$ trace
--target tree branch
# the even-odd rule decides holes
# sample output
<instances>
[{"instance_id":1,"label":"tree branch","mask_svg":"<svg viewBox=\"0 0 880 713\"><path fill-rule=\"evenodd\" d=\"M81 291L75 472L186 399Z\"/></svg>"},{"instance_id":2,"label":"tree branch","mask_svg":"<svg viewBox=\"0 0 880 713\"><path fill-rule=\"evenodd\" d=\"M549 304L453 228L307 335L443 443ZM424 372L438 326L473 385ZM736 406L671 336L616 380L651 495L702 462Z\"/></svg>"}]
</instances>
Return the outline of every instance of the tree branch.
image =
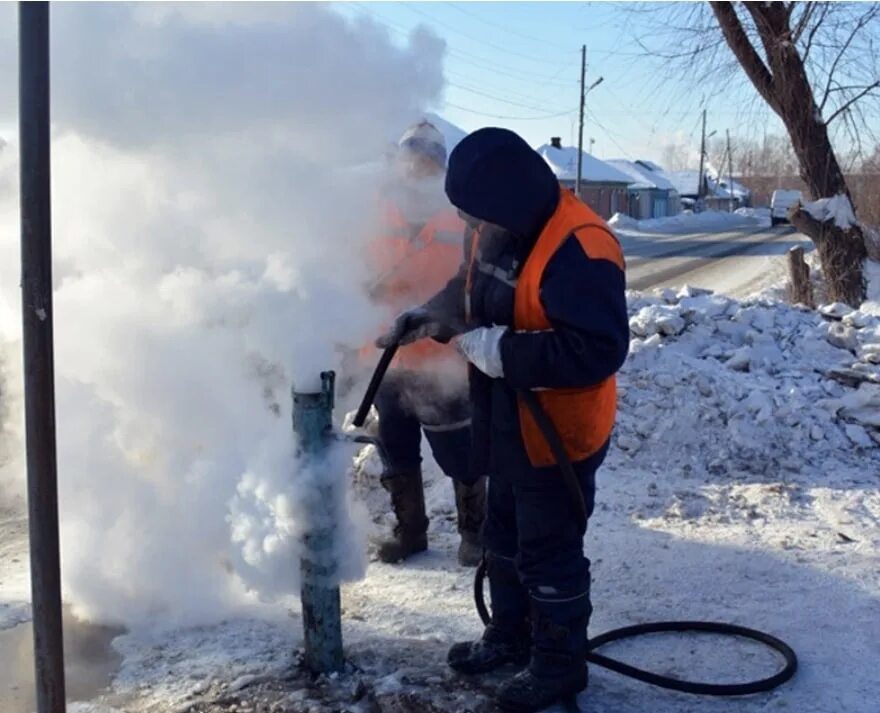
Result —
<instances>
[{"instance_id":1,"label":"tree branch","mask_svg":"<svg viewBox=\"0 0 880 713\"><path fill-rule=\"evenodd\" d=\"M757 52L749 39L731 2L718 2L714 1L710 4L726 40L731 49L746 73L760 94L774 110L778 112L778 104L775 97L773 77L762 59Z\"/></svg>"},{"instance_id":2,"label":"tree branch","mask_svg":"<svg viewBox=\"0 0 880 713\"><path fill-rule=\"evenodd\" d=\"M875 89L880 88L880 80L876 80L873 84L866 87L854 97L852 98L837 109L826 122L826 126L831 124L835 119L850 107L865 96L869 94Z\"/></svg>"},{"instance_id":3,"label":"tree branch","mask_svg":"<svg viewBox=\"0 0 880 713\"><path fill-rule=\"evenodd\" d=\"M772 2L769 7L765 7L764 3L754 2L747 2L744 5L751 17L760 38L766 54L769 67L773 70L774 54L777 49L777 38L773 32L771 22L770 11L772 7Z\"/></svg>"},{"instance_id":4,"label":"tree branch","mask_svg":"<svg viewBox=\"0 0 880 713\"><path fill-rule=\"evenodd\" d=\"M805 8L792 33L792 41L797 43L807 27L818 6L816 2L805 2ZM793 10L796 3L792 3L792 10Z\"/></svg>"},{"instance_id":5,"label":"tree branch","mask_svg":"<svg viewBox=\"0 0 880 713\"><path fill-rule=\"evenodd\" d=\"M858 21L839 51L829 71L826 84L819 107L820 112L823 111L829 96L829 91L834 78L836 69L855 38L861 30L874 15L875 13L873 10L860 17Z\"/></svg>"},{"instance_id":6,"label":"tree branch","mask_svg":"<svg viewBox=\"0 0 880 713\"><path fill-rule=\"evenodd\" d=\"M830 10L830 3L822 3L821 8L821 13L811 29L804 45L803 58L804 64L806 65L817 33L822 26Z\"/></svg>"}]
</instances>

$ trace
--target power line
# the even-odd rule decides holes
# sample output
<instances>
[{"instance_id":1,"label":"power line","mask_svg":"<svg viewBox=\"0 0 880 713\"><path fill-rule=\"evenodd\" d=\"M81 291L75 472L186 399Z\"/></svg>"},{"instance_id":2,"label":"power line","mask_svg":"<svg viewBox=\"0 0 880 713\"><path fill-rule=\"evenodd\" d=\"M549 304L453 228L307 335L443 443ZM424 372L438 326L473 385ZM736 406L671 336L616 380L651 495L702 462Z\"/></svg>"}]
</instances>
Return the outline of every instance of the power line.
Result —
<instances>
[{"instance_id":1,"label":"power line","mask_svg":"<svg viewBox=\"0 0 880 713\"><path fill-rule=\"evenodd\" d=\"M511 68L493 62L483 57L448 46L447 51L450 55L465 63L486 71L520 80L543 85L570 86L564 82L555 82L547 75ZM359 2L349 3L373 17L377 23L408 39L411 33L409 29L389 21L369 7Z\"/></svg>"},{"instance_id":2,"label":"power line","mask_svg":"<svg viewBox=\"0 0 880 713\"><path fill-rule=\"evenodd\" d=\"M591 121L597 125L599 129L605 132L606 136L617 149L629 160L634 160L631 154L618 143L614 138L614 136L610 130L602 124L591 110L587 108L586 110Z\"/></svg>"},{"instance_id":3,"label":"power line","mask_svg":"<svg viewBox=\"0 0 880 713\"><path fill-rule=\"evenodd\" d=\"M487 19L469 9L465 10L463 5L459 5L451 2L446 2L445 4L462 13L473 17L489 26L504 30L504 31L530 41L540 44L545 47L552 43L549 41L521 33L513 29Z\"/></svg>"},{"instance_id":4,"label":"power line","mask_svg":"<svg viewBox=\"0 0 880 713\"><path fill-rule=\"evenodd\" d=\"M510 99L475 88L472 85L464 84L459 81L451 81L447 79L447 85L453 87L505 103L512 105L530 109L536 111L561 110L559 106L548 105L548 101L542 100L534 101L534 97L516 92L511 93L512 100ZM456 72L447 72L448 75L458 78L463 77L468 78Z\"/></svg>"},{"instance_id":5,"label":"power line","mask_svg":"<svg viewBox=\"0 0 880 713\"><path fill-rule=\"evenodd\" d=\"M511 105L536 111L542 111L548 107L541 107L507 99L463 85L447 81L447 85L468 92L496 101Z\"/></svg>"},{"instance_id":6,"label":"power line","mask_svg":"<svg viewBox=\"0 0 880 713\"><path fill-rule=\"evenodd\" d=\"M573 109L566 111L557 113L538 116L508 116L478 111L453 103L446 101L446 106L461 110L474 115L504 120L526 121L537 120L544 120L577 113L577 109Z\"/></svg>"},{"instance_id":7,"label":"power line","mask_svg":"<svg viewBox=\"0 0 880 713\"><path fill-rule=\"evenodd\" d=\"M510 55L518 57L534 62L543 64L558 65L558 61L553 61L522 53L513 50L493 43L483 38L478 38L444 22L436 18L413 4L406 3L402 5L407 9L450 31L460 35L485 46L492 48Z\"/></svg>"},{"instance_id":8,"label":"power line","mask_svg":"<svg viewBox=\"0 0 880 713\"><path fill-rule=\"evenodd\" d=\"M547 46L554 44L554 40L541 39L518 31L510 27L487 19L471 10L465 10L463 7L471 3L456 4L451 2L443 3L462 13L470 16L489 26L502 30L508 33L533 42L540 44L546 49ZM611 57L612 56L623 56L640 57L642 53L632 52L624 52L619 49L614 50L590 50L594 54ZM591 26L592 30L597 26ZM603 26L611 23L606 22Z\"/></svg>"}]
</instances>

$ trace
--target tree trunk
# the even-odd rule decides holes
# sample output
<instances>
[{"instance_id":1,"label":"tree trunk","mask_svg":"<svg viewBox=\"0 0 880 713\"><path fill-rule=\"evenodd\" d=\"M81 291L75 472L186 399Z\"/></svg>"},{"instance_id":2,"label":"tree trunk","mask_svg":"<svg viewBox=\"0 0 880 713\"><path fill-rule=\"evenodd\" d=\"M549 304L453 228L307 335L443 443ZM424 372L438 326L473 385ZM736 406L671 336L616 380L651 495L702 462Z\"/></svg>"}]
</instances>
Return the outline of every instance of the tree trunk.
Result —
<instances>
[{"instance_id":1,"label":"tree trunk","mask_svg":"<svg viewBox=\"0 0 880 713\"><path fill-rule=\"evenodd\" d=\"M828 298L832 301L845 303L856 308L864 301L866 294L866 287L863 276L863 263L867 256L865 241L861 231L858 227L844 231L832 222L821 222L812 217L807 211L799 209L792 213L791 220L797 230L811 238L816 246L821 261Z\"/></svg>"},{"instance_id":2,"label":"tree trunk","mask_svg":"<svg viewBox=\"0 0 880 713\"><path fill-rule=\"evenodd\" d=\"M852 201L845 179L828 136L827 126L816 103L802 58L792 38L789 12L785 3L742 3L752 17L767 56L767 66L753 46L740 21L734 6L728 2L711 2L713 10L728 44L756 88L785 125L800 166L800 175L808 186L812 199L831 198L842 194ZM831 299L858 307L867 295L862 268L867 255L864 237L858 224L845 229L837 227L833 221L821 223L800 208L792 216L792 223L816 244Z\"/></svg>"},{"instance_id":3,"label":"tree trunk","mask_svg":"<svg viewBox=\"0 0 880 713\"><path fill-rule=\"evenodd\" d=\"M789 299L794 304L802 304L809 307L815 307L809 267L805 261L803 248L798 246L790 249L788 254L789 260L790 287L789 292Z\"/></svg>"}]
</instances>

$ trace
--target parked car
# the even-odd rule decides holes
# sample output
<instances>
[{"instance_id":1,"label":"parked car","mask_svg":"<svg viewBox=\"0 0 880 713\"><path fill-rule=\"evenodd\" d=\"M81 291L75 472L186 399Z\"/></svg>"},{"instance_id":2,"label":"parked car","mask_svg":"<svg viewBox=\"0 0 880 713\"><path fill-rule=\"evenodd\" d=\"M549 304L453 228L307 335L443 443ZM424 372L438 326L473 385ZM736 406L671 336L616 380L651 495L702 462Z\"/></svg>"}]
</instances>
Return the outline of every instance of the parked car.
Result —
<instances>
[{"instance_id":1,"label":"parked car","mask_svg":"<svg viewBox=\"0 0 880 713\"><path fill-rule=\"evenodd\" d=\"M802 193L798 190L788 190L778 189L773 192L771 199L771 226L789 222L788 214L790 207L798 203L802 202Z\"/></svg>"}]
</instances>

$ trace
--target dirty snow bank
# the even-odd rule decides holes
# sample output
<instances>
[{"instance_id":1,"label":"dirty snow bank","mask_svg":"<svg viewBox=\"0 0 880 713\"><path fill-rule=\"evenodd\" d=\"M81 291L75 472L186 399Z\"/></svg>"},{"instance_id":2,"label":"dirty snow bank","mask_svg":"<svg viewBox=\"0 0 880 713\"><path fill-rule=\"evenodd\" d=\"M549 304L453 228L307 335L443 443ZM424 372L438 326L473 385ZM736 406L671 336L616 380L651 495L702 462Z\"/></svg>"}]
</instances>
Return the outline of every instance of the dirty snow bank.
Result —
<instances>
[{"instance_id":1,"label":"dirty snow bank","mask_svg":"<svg viewBox=\"0 0 880 713\"><path fill-rule=\"evenodd\" d=\"M607 223L616 230L627 232L636 232L660 234L683 234L697 232L719 232L730 230L765 227L769 225L769 217L763 214L750 215L737 212L733 213L712 211L696 213L686 211L677 215L663 218L637 220L621 213L616 213Z\"/></svg>"},{"instance_id":2,"label":"dirty snow bank","mask_svg":"<svg viewBox=\"0 0 880 713\"><path fill-rule=\"evenodd\" d=\"M679 468L723 474L735 469L759 472L802 469L803 453L821 447L823 458L880 460L880 320L877 316L837 306L821 314L767 301L739 302L726 297L686 289L678 293L668 290L658 295L630 295L631 329L634 336L629 359L621 375L621 409L615 441L622 450L634 454L642 450ZM856 392L848 384L859 385Z\"/></svg>"}]
</instances>

